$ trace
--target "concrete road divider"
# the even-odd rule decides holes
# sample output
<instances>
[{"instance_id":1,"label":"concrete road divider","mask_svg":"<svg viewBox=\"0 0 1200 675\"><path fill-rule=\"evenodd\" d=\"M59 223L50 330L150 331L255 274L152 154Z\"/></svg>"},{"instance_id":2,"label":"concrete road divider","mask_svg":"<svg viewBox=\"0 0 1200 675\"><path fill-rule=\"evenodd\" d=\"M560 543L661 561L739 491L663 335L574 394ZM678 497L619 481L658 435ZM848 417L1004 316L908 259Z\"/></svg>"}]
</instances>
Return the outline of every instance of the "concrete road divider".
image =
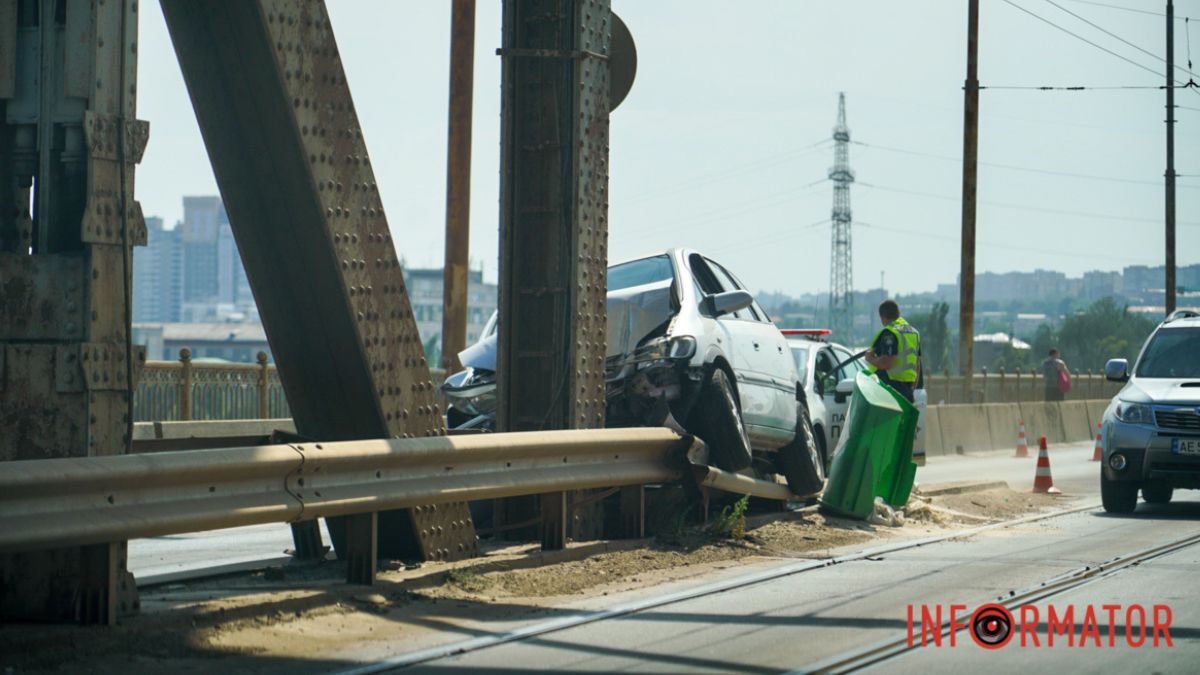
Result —
<instances>
[{"instance_id":1,"label":"concrete road divider","mask_svg":"<svg viewBox=\"0 0 1200 675\"><path fill-rule=\"evenodd\" d=\"M944 454L955 454L957 447L961 446L964 451L992 450L992 445L987 412L983 404L951 404L939 406L939 418Z\"/></svg>"},{"instance_id":2,"label":"concrete road divider","mask_svg":"<svg viewBox=\"0 0 1200 675\"><path fill-rule=\"evenodd\" d=\"M995 404L983 404L988 418L990 442L989 450L1007 450L1016 446L1018 434L1020 429L1021 413L1018 405L1014 403L999 403Z\"/></svg>"},{"instance_id":3,"label":"concrete road divider","mask_svg":"<svg viewBox=\"0 0 1200 675\"><path fill-rule=\"evenodd\" d=\"M1065 441L1069 442L1084 441L1094 438L1094 426L1090 424L1086 401L1065 401L1058 404L1060 410Z\"/></svg>"},{"instance_id":4,"label":"concrete road divider","mask_svg":"<svg viewBox=\"0 0 1200 675\"><path fill-rule=\"evenodd\" d=\"M1030 438L1046 436L1048 443L1061 443L1066 441L1063 425L1061 410L1058 403L1052 402L1021 402L1019 406Z\"/></svg>"},{"instance_id":5,"label":"concrete road divider","mask_svg":"<svg viewBox=\"0 0 1200 675\"><path fill-rule=\"evenodd\" d=\"M1088 412L1089 423L1093 429L1102 422L1103 415L1112 399L1104 399L1102 400L1089 400L1085 402Z\"/></svg>"}]
</instances>

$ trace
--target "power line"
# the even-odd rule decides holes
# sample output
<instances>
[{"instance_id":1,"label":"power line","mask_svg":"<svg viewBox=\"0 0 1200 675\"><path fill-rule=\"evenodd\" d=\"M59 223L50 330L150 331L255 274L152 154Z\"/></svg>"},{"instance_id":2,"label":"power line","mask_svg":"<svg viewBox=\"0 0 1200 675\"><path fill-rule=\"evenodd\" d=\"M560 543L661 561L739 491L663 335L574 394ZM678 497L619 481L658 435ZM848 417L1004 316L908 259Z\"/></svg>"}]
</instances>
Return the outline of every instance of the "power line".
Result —
<instances>
[{"instance_id":1,"label":"power line","mask_svg":"<svg viewBox=\"0 0 1200 675\"><path fill-rule=\"evenodd\" d=\"M1162 62L1166 63L1166 59L1129 41L1082 16L1064 7L1053 0L1044 0L1044 1L1109 36L1133 48ZM1174 67L1183 72L1189 72L1190 66L1190 59L1188 69L1181 66Z\"/></svg>"},{"instance_id":2,"label":"power line","mask_svg":"<svg viewBox=\"0 0 1200 675\"><path fill-rule=\"evenodd\" d=\"M1154 90L1181 89L1194 89L1200 87L1194 80L1189 82L1170 86L1164 85L1029 85L992 85L980 86L979 89L1012 90L1065 91L1110 90Z\"/></svg>"},{"instance_id":3,"label":"power line","mask_svg":"<svg viewBox=\"0 0 1200 675\"><path fill-rule=\"evenodd\" d=\"M1161 188L1162 182L1154 181L1086 174L1022 166L981 161L980 164L991 167L1034 173L1131 184L1150 185ZM961 157L956 157L875 144L871 144L860 141L850 141L860 146L928 158L954 162L958 163L962 161ZM1197 187L1195 186L1182 186L1186 187Z\"/></svg>"},{"instance_id":4,"label":"power line","mask_svg":"<svg viewBox=\"0 0 1200 675\"><path fill-rule=\"evenodd\" d=\"M1056 215L1128 222L1161 223L1159 219L1144 218L1067 210L1048 207L1041 207L1015 203L980 200L980 204L996 207L1046 213ZM859 181L858 185L884 191L936 199L954 202L959 201L959 197L926 192L889 187L866 182ZM1200 222L1181 222L1178 224L1192 227L1200 227Z\"/></svg>"},{"instance_id":5,"label":"power line","mask_svg":"<svg viewBox=\"0 0 1200 675\"><path fill-rule=\"evenodd\" d=\"M1107 48L1053 22L1010 0L1001 0L1005 3L1073 37L1132 65L1158 76L1162 74L1155 70L1114 51Z\"/></svg>"},{"instance_id":6,"label":"power line","mask_svg":"<svg viewBox=\"0 0 1200 675\"><path fill-rule=\"evenodd\" d=\"M1090 0L1066 0L1071 2L1107 8L1148 15L1159 17L1165 17L1166 13L1157 12L1149 10L1139 9ZM1185 17L1177 17L1175 18L1181 20Z\"/></svg>"}]
</instances>

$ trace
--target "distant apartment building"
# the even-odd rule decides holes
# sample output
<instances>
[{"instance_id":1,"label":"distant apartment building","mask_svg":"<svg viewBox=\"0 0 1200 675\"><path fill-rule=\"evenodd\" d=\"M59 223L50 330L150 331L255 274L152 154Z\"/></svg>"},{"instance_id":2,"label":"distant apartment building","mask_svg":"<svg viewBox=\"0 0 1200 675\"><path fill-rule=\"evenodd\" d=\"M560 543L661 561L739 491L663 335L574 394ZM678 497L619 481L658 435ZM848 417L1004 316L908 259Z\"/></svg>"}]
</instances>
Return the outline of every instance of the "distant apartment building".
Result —
<instances>
[{"instance_id":1,"label":"distant apartment building","mask_svg":"<svg viewBox=\"0 0 1200 675\"><path fill-rule=\"evenodd\" d=\"M270 359L270 350L263 326L252 323L138 323L133 326L133 343L146 346L147 360L178 360L181 348L188 347L194 360L218 360L239 363L256 363L259 351L267 353Z\"/></svg>"},{"instance_id":2,"label":"distant apartment building","mask_svg":"<svg viewBox=\"0 0 1200 675\"><path fill-rule=\"evenodd\" d=\"M148 235L147 246L135 248L133 258L133 321L138 322L175 322L180 320L182 297L182 248L179 228L165 229L161 218L146 217Z\"/></svg>"},{"instance_id":3,"label":"distant apartment building","mask_svg":"<svg viewBox=\"0 0 1200 675\"><path fill-rule=\"evenodd\" d=\"M194 322L235 319L257 319L257 311L247 278L223 204L218 196L191 196L183 198L184 218L180 225L183 262L183 301L180 320Z\"/></svg>"},{"instance_id":4,"label":"distant apartment building","mask_svg":"<svg viewBox=\"0 0 1200 675\"><path fill-rule=\"evenodd\" d=\"M442 327L443 295L443 269L405 269L404 271L405 282L421 338L425 343L436 336L440 342ZM468 275L468 311L467 344L478 340L487 321L497 306L497 285L483 282L482 270L471 270Z\"/></svg>"}]
</instances>

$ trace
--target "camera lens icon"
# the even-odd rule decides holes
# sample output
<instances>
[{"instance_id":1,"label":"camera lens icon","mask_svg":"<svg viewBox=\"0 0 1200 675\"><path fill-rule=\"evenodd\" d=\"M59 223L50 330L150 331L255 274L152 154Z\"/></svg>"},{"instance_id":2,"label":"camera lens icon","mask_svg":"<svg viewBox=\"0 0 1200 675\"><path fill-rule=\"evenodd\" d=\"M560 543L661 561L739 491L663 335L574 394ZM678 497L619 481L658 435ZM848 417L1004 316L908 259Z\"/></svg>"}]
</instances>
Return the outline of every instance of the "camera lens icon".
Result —
<instances>
[{"instance_id":1,"label":"camera lens icon","mask_svg":"<svg viewBox=\"0 0 1200 675\"><path fill-rule=\"evenodd\" d=\"M972 615L970 622L970 632L977 645L986 649L998 649L1006 645L1012 638L1014 621L1011 612L1002 605L994 604L987 604L979 607Z\"/></svg>"}]
</instances>

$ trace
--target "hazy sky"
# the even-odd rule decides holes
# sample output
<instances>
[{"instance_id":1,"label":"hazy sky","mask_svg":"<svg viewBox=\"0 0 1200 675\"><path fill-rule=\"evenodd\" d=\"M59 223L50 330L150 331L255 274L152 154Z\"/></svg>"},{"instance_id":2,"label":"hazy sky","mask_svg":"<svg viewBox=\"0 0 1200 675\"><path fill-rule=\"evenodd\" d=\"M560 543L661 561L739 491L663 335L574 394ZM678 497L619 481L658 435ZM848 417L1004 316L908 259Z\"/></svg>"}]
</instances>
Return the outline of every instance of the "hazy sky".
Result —
<instances>
[{"instance_id":1,"label":"hazy sky","mask_svg":"<svg viewBox=\"0 0 1200 675\"><path fill-rule=\"evenodd\" d=\"M855 287L878 287L882 271L892 292L918 292L955 279L959 268L962 112L966 43L966 0L613 0L638 44L637 82L611 121L610 256L613 260L679 245L698 249L729 266L750 288L798 293L829 291L830 236L828 220L833 186L824 179L832 160L831 134L839 91L845 91L853 141L849 156L859 182L852 187ZM1056 269L1075 277L1088 270L1163 263L1164 92L1156 88L1055 92L995 89L981 92L978 271ZM441 0L329 0L328 5L398 251L410 266L441 266L444 218L446 121L450 2ZM1164 82L1163 62L1099 31L1044 0L982 0L979 79L984 86L1158 86ZM182 195L216 194L216 186L157 2L142 3L138 115L151 123L150 143L138 173L137 194L147 215L179 220ZM497 265L500 1L479 0L477 19L471 253L493 280ZM1200 89L1176 91L1178 194L1178 264L1200 263ZM1053 1L1152 54L1165 54L1165 18L1074 0ZM1200 71L1200 0L1176 0L1176 15L1191 17L1192 58ZM1148 72L1041 22L1013 3L1154 71ZM1164 0L1104 0L1106 4L1163 12ZM1186 68L1189 36L1177 21L1176 64Z\"/></svg>"}]
</instances>

